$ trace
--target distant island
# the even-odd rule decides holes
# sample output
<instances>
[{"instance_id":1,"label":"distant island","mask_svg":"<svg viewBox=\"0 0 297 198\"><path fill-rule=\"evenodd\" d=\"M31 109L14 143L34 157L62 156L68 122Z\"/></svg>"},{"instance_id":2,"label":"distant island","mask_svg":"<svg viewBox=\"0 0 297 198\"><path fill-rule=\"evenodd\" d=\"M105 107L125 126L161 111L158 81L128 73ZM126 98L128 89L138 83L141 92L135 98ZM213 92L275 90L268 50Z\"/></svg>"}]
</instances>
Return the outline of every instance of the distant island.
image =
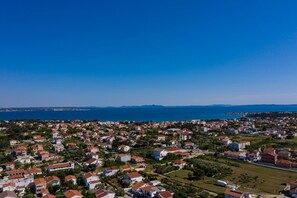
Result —
<instances>
[{"instance_id":1,"label":"distant island","mask_svg":"<svg viewBox=\"0 0 297 198\"><path fill-rule=\"evenodd\" d=\"M193 108L198 107L196 108L201 108L206 107L204 108L219 107L243 107L247 108L252 107L292 107L297 106L297 104L261 104L241 105L221 104L201 105L190 105L172 106L158 105L152 104L154 105L142 105L136 106L138 105L132 106L110 106L102 107L98 106L80 107L14 107L0 108L0 112L16 112L37 111L88 111L96 109L120 108L172 108ZM230 111L225 113L237 114L240 113L246 113L244 112L233 112Z\"/></svg>"}]
</instances>

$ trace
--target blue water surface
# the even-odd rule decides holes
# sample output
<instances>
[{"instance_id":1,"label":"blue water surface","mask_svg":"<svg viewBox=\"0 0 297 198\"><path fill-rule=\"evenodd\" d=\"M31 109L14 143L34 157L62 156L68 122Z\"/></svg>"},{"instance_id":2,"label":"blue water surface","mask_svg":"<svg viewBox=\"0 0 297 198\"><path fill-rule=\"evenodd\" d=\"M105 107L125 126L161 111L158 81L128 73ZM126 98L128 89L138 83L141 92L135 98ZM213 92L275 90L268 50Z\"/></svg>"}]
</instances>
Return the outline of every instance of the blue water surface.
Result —
<instances>
[{"instance_id":1,"label":"blue water surface","mask_svg":"<svg viewBox=\"0 0 297 198\"><path fill-rule=\"evenodd\" d=\"M31 111L22 111L22 110L10 112L0 112L0 120L30 119L49 120L88 120L111 121L179 121L201 119L201 120L218 119L230 119L243 116L239 114L230 114L230 112L297 112L297 105L256 105L234 106L217 106L182 106L170 107L160 106L138 107L116 107L94 108L82 108L82 110L44 111L39 109L35 109Z\"/></svg>"}]
</instances>

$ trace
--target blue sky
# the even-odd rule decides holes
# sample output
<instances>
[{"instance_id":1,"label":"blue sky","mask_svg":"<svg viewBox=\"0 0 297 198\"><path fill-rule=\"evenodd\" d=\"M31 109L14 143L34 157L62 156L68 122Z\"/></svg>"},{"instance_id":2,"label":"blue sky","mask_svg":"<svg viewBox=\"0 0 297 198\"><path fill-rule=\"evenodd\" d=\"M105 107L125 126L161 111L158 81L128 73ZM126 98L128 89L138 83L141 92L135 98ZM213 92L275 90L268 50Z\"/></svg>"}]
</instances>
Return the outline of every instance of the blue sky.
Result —
<instances>
[{"instance_id":1,"label":"blue sky","mask_svg":"<svg viewBox=\"0 0 297 198\"><path fill-rule=\"evenodd\" d=\"M243 104L297 104L297 1L245 1L241 0L181 1L170 0L166 1L153 0L147 1L100 1L96 0L84 1L71 0L67 1L54 0L50 1L4 1L0 3L0 84L1 88L0 107L51 106L112 106L154 104L169 105Z\"/></svg>"}]
</instances>

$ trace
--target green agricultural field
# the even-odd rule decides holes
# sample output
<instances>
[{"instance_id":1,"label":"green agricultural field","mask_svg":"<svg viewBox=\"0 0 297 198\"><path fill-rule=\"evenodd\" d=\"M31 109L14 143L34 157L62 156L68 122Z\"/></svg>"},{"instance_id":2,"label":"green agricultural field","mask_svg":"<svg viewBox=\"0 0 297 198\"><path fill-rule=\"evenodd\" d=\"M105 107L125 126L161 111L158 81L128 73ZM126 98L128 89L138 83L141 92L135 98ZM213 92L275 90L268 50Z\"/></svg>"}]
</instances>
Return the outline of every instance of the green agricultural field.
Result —
<instances>
[{"instance_id":1,"label":"green agricultural field","mask_svg":"<svg viewBox=\"0 0 297 198\"><path fill-rule=\"evenodd\" d=\"M188 180L188 174L192 171L186 170L177 170L165 175L175 180L186 183L191 184L194 186L204 188L210 191L212 191L218 193L223 193L225 190L225 188L218 186L215 185L217 179L205 177L205 179L204 180L194 181Z\"/></svg>"},{"instance_id":2,"label":"green agricultural field","mask_svg":"<svg viewBox=\"0 0 297 198\"><path fill-rule=\"evenodd\" d=\"M240 163L240 167L229 166L233 169L233 175L224 178L221 180L229 181L235 183L236 185L240 185L240 190L253 193L275 194L279 194L279 191L283 190L286 186L283 184L291 181L297 179L297 173L290 172L273 169L258 166L246 163ZM225 188L221 187L215 185L216 179L214 178L208 178L206 177L202 180L196 181L192 181L188 180L188 173L191 171L185 170L179 170L166 175L173 179L178 180L182 182L188 183L192 183L193 185L201 187L215 192L220 193L224 192Z\"/></svg>"},{"instance_id":3,"label":"green agricultural field","mask_svg":"<svg viewBox=\"0 0 297 198\"><path fill-rule=\"evenodd\" d=\"M283 190L285 186L283 184L291 181L297 179L297 173L296 173L268 168L254 165L245 163L240 163L240 167L232 167L233 171L233 174L224 179L232 182L238 185L240 185L242 190L246 190L252 192L258 192L274 194L279 194L279 191Z\"/></svg>"},{"instance_id":4,"label":"green agricultural field","mask_svg":"<svg viewBox=\"0 0 297 198\"><path fill-rule=\"evenodd\" d=\"M263 140L268 137L261 135L250 135L244 134L240 134L238 135L234 135L229 137L234 141L251 141L252 143L254 142L258 142Z\"/></svg>"}]
</instances>

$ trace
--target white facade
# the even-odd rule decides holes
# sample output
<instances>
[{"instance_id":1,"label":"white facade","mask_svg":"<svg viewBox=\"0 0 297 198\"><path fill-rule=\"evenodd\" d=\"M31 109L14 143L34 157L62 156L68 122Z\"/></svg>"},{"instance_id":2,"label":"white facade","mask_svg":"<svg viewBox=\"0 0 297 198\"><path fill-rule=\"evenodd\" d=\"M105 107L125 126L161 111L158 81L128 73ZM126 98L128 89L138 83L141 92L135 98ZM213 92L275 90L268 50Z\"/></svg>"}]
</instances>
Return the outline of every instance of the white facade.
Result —
<instances>
[{"instance_id":1,"label":"white facade","mask_svg":"<svg viewBox=\"0 0 297 198\"><path fill-rule=\"evenodd\" d=\"M154 150L152 155L153 159L157 160L161 160L169 153L165 150Z\"/></svg>"},{"instance_id":2,"label":"white facade","mask_svg":"<svg viewBox=\"0 0 297 198\"><path fill-rule=\"evenodd\" d=\"M85 185L88 189L95 189L96 185L100 184L100 181L98 176L94 174L91 176L88 175L88 172L86 175L88 176L83 176L83 181Z\"/></svg>"},{"instance_id":3,"label":"white facade","mask_svg":"<svg viewBox=\"0 0 297 198\"><path fill-rule=\"evenodd\" d=\"M116 174L119 170L120 169L114 169L106 168L103 170L103 174L106 176L112 176Z\"/></svg>"}]
</instances>

